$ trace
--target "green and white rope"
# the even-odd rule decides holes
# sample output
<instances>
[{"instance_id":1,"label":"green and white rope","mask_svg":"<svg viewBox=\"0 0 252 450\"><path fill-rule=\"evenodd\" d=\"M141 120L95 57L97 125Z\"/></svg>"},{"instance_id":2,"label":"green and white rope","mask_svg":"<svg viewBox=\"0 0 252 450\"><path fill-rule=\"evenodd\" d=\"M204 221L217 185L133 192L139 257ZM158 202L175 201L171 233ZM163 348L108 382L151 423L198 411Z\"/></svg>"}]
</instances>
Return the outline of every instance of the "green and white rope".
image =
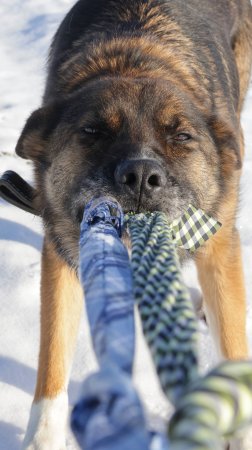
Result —
<instances>
[{"instance_id":1,"label":"green and white rope","mask_svg":"<svg viewBox=\"0 0 252 450\"><path fill-rule=\"evenodd\" d=\"M197 336L197 328L194 313L188 292L183 282L170 225L162 212L148 215L141 214L128 217L128 224L130 231L132 246L132 264L134 284L134 292L142 320L143 330L154 360L163 390L171 401L175 403L183 392L185 387L197 377L197 352L196 348Z\"/></svg>"},{"instance_id":2,"label":"green and white rope","mask_svg":"<svg viewBox=\"0 0 252 450\"><path fill-rule=\"evenodd\" d=\"M168 434L170 445L173 450L223 450L223 443L222 436L227 439L231 438L248 425L252 423L252 361L246 361L232 362L230 361L220 365L204 377L197 380L189 389L180 400L176 406L176 410L168 426Z\"/></svg>"}]
</instances>

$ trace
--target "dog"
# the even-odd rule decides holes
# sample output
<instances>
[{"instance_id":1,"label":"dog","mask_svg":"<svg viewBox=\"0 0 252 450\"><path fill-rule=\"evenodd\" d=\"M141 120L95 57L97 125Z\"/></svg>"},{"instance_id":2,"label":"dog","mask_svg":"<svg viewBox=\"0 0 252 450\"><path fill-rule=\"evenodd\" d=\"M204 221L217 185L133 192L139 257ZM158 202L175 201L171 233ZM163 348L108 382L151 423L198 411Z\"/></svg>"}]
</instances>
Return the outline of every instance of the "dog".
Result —
<instances>
[{"instance_id":1,"label":"dog","mask_svg":"<svg viewBox=\"0 0 252 450\"><path fill-rule=\"evenodd\" d=\"M34 203L44 219L45 235L42 256L41 303L41 341L36 391L24 444L26 450L65 450L65 427L67 419L67 387L82 303L82 292L77 278L79 229L84 207L91 198L98 195L111 195L119 201L125 211L164 211L171 220L177 218L190 203L218 219L222 224L221 230L196 254L195 259L208 322L222 357L234 359L247 357L247 343L245 329L245 294L239 236L235 224L244 147L240 119L243 102L249 82L252 57L252 8L249 0L117 0L80 0L73 7L61 24L53 40L49 55L48 74L42 106L28 119L16 146L16 154L33 161L37 194ZM181 261L187 256L180 253Z\"/></svg>"}]
</instances>

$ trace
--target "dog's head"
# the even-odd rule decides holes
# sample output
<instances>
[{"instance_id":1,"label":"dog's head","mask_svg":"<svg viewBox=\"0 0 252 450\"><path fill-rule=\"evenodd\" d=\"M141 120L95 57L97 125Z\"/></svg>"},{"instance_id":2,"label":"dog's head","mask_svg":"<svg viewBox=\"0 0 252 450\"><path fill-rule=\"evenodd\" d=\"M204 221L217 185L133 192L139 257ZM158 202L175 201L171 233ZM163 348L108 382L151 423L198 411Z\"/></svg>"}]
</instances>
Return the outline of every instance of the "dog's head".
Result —
<instances>
[{"instance_id":1,"label":"dog's head","mask_svg":"<svg viewBox=\"0 0 252 450\"><path fill-rule=\"evenodd\" d=\"M190 92L181 92L175 85L162 80L109 78L87 82L84 87L67 98L47 105L32 114L28 120L16 148L17 155L34 160L39 202L39 206L50 237L70 264L77 265L79 228L85 204L94 196L107 195L115 197L120 203L125 211L146 211L163 210L171 220L179 216L190 203L209 212L216 212L221 198L231 175L239 163L238 144L230 126L211 114L204 112L204 108L194 102Z\"/></svg>"}]
</instances>

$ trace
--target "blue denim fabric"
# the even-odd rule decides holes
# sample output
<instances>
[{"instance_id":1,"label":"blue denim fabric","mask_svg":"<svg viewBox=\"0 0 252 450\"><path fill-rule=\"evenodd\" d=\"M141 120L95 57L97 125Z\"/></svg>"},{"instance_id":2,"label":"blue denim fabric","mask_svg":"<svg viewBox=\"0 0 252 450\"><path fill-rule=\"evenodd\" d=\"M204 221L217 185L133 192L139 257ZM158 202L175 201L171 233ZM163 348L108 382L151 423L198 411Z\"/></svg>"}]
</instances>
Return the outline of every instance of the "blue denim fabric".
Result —
<instances>
[{"instance_id":1,"label":"blue denim fabric","mask_svg":"<svg viewBox=\"0 0 252 450\"><path fill-rule=\"evenodd\" d=\"M124 371L118 370L114 364L106 367L101 367L100 371L87 378L83 385L82 392L82 397L79 403L75 407L72 414L72 428L80 447L86 450L149 450L150 446L150 436L146 429L143 411L140 401L128 375Z\"/></svg>"},{"instance_id":2,"label":"blue denim fabric","mask_svg":"<svg viewBox=\"0 0 252 450\"><path fill-rule=\"evenodd\" d=\"M132 369L132 364L134 356L135 335L134 324L134 301L131 268L127 251L119 238L121 230L120 219L123 214L120 210L119 225L116 229L114 223L117 218L111 217L110 210L118 210L118 206L111 202L102 203L92 209L86 209L81 227L80 252L80 279L84 288L85 300L94 348L99 364L102 366L108 362L115 365L130 374Z\"/></svg>"}]
</instances>

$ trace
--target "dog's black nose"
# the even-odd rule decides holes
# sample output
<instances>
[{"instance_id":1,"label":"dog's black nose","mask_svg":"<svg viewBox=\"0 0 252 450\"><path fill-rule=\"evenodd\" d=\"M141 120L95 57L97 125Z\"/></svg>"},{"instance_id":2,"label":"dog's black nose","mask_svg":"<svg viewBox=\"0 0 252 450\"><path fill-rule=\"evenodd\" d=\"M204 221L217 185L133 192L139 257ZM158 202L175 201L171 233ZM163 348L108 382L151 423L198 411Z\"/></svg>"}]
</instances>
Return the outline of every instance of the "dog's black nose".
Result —
<instances>
[{"instance_id":1,"label":"dog's black nose","mask_svg":"<svg viewBox=\"0 0 252 450\"><path fill-rule=\"evenodd\" d=\"M126 160L120 163L117 167L115 171L115 180L116 184L120 189L123 193L151 196L160 192L166 183L166 175L162 167L159 163L154 160L148 159L140 159L138 160Z\"/></svg>"}]
</instances>

